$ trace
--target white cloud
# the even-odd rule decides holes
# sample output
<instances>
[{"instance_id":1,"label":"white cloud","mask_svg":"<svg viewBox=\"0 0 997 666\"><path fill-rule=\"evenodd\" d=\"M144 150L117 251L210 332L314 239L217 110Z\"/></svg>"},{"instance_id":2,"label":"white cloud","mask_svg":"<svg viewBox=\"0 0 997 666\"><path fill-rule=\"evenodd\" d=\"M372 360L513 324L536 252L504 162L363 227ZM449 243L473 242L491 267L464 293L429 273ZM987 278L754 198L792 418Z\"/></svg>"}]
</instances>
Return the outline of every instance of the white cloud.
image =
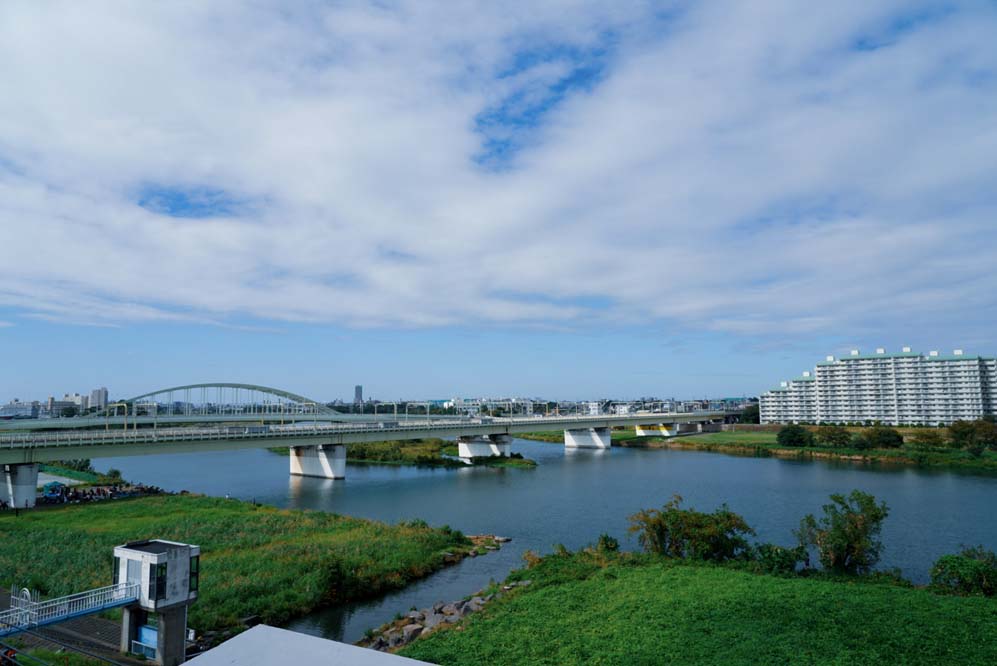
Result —
<instances>
[{"instance_id":1,"label":"white cloud","mask_svg":"<svg viewBox=\"0 0 997 666\"><path fill-rule=\"evenodd\" d=\"M992 330L997 287L994 223L997 201L997 11L977 3L934 14L932 3L838 3L819 7L792 2L684 4L564 2L532 3L311 3L287 3L41 4L24 0L0 6L0 228L4 237L0 304L48 318L101 323L174 319L203 323L244 319L333 322L356 326L481 324L577 325L582 322L659 322L752 335L887 328L925 319L955 321L974 331ZM600 78L590 87L570 90L538 123L496 128L519 149L500 163L477 161L487 147L475 121L508 103L510 113L528 113L571 71L571 53L603 52ZM221 190L241 203L220 218L173 218L138 206L139 194L148 187ZM523 55L554 47L567 54L515 69Z\"/></svg>"}]
</instances>

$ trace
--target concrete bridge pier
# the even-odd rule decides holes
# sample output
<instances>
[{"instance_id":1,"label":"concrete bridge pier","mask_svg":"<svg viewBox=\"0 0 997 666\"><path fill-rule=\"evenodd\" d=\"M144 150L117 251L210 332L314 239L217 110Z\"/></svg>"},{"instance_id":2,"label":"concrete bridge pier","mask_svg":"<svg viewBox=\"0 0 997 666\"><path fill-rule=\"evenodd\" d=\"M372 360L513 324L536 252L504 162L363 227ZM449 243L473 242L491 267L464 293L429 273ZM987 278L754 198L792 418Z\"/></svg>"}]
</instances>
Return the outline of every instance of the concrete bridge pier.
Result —
<instances>
[{"instance_id":1,"label":"concrete bridge pier","mask_svg":"<svg viewBox=\"0 0 997 666\"><path fill-rule=\"evenodd\" d=\"M22 464L10 464L4 465L2 481L3 485L0 489L0 495L9 506L19 508L31 508L35 507L39 470L39 465L35 463L26 463Z\"/></svg>"},{"instance_id":2,"label":"concrete bridge pier","mask_svg":"<svg viewBox=\"0 0 997 666\"><path fill-rule=\"evenodd\" d=\"M313 446L294 446L290 448L290 475L307 476L331 479L344 479L346 470L346 446L341 444L328 444Z\"/></svg>"},{"instance_id":3,"label":"concrete bridge pier","mask_svg":"<svg viewBox=\"0 0 997 666\"><path fill-rule=\"evenodd\" d=\"M607 449L611 448L611 428L588 428L569 430L564 431L565 448L571 448L598 449Z\"/></svg>"},{"instance_id":4,"label":"concrete bridge pier","mask_svg":"<svg viewBox=\"0 0 997 666\"><path fill-rule=\"evenodd\" d=\"M510 456L512 436L502 434L482 436L458 436L457 440L458 446L458 456L463 459L477 457Z\"/></svg>"},{"instance_id":5,"label":"concrete bridge pier","mask_svg":"<svg viewBox=\"0 0 997 666\"><path fill-rule=\"evenodd\" d=\"M635 435L639 437L645 437L649 436L658 437L672 437L677 436L680 432L680 428L679 424L662 424L655 426L635 426Z\"/></svg>"}]
</instances>

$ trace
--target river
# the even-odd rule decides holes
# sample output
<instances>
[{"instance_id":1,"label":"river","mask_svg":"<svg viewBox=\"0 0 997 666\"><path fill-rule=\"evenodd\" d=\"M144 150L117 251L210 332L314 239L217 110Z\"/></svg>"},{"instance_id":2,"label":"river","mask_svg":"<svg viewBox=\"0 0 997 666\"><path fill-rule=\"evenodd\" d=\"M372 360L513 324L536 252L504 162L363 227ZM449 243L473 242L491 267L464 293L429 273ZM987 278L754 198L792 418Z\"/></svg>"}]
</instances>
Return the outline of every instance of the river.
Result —
<instances>
[{"instance_id":1,"label":"river","mask_svg":"<svg viewBox=\"0 0 997 666\"><path fill-rule=\"evenodd\" d=\"M170 489L252 500L281 507L315 509L391 522L420 518L434 525L448 524L469 534L496 534L513 538L500 551L463 561L403 590L372 601L350 604L317 612L288 626L293 630L353 642L367 629L391 619L396 612L464 597L520 566L525 549L548 553L557 542L574 550L594 541L602 532L617 537L625 548L636 548L636 541L627 534L627 516L642 508L661 507L675 492L683 496L687 506L710 511L725 502L758 531L757 540L789 545L794 541L792 531L805 513L818 513L830 494L860 489L886 501L891 511L883 527L881 568L899 567L906 578L926 583L933 560L966 544L997 549L997 477L909 468L872 468L845 463L734 456L707 452L615 448L607 451L573 451L558 445L516 439L512 449L540 463L535 469L473 468L455 470L379 465L348 465L345 482L289 476L287 459L265 450L95 459L98 469L118 468L125 478Z\"/></svg>"}]
</instances>

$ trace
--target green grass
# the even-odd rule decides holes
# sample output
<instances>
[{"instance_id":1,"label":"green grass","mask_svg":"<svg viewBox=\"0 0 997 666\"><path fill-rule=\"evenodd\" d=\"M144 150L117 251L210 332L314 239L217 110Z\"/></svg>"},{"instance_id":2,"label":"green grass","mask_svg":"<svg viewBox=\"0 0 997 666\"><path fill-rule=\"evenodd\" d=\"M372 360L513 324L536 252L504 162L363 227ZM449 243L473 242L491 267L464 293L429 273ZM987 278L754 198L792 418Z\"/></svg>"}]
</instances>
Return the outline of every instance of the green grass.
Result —
<instances>
[{"instance_id":1,"label":"green grass","mask_svg":"<svg viewBox=\"0 0 997 666\"><path fill-rule=\"evenodd\" d=\"M43 648L33 648L20 652L20 659L19 663L28 666L41 666L44 662L56 666L104 666L107 662L103 660L89 657L69 650L55 651ZM5 642L16 645L16 640L5 639ZM30 655L36 659L24 658L24 654Z\"/></svg>"},{"instance_id":2,"label":"green grass","mask_svg":"<svg viewBox=\"0 0 997 666\"><path fill-rule=\"evenodd\" d=\"M112 477L105 474L87 471L83 471L49 463L44 463L39 466L40 471L42 472L75 480L82 482L81 486L94 485L109 485L117 483L127 483L119 477Z\"/></svg>"},{"instance_id":3,"label":"green grass","mask_svg":"<svg viewBox=\"0 0 997 666\"><path fill-rule=\"evenodd\" d=\"M526 433L516 434L515 437L523 439L555 443L564 443L564 435L563 431L544 431L542 432ZM613 433L615 439L616 432Z\"/></svg>"},{"instance_id":4,"label":"green grass","mask_svg":"<svg viewBox=\"0 0 997 666\"><path fill-rule=\"evenodd\" d=\"M470 549L469 539L449 528L433 529L419 525L392 525L320 512L283 510L230 500L191 496L160 496L23 512L19 518L8 512L0 515L0 584L37 587L46 595L57 596L110 584L113 546L137 539L160 538L196 544L202 547L201 594L190 614L190 625L200 631L237 626L241 617L258 614L265 623L279 624L324 605L366 597L396 589L443 566L446 553L463 553Z\"/></svg>"},{"instance_id":5,"label":"green grass","mask_svg":"<svg viewBox=\"0 0 997 666\"><path fill-rule=\"evenodd\" d=\"M603 664L691 664L702 665L775 664L842 665L851 664L961 665L997 663L997 599L940 596L924 590L863 581L842 582L816 578L780 578L716 566L686 564L640 555L601 556L586 553L545 558L535 567L515 573L509 578L533 581L470 617L459 630L444 629L401 650L402 655L446 665Z\"/></svg>"}]
</instances>

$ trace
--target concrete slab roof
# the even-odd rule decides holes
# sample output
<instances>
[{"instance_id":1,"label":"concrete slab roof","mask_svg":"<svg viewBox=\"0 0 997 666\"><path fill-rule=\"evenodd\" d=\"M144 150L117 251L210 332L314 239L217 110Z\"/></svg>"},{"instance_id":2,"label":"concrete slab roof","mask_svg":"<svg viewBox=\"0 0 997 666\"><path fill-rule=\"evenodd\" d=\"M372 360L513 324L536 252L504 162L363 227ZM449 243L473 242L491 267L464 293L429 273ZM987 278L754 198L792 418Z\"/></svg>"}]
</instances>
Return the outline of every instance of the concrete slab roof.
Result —
<instances>
[{"instance_id":1,"label":"concrete slab roof","mask_svg":"<svg viewBox=\"0 0 997 666\"><path fill-rule=\"evenodd\" d=\"M210 650L186 662L194 666L283 666L287 664L347 664L359 666L402 666L428 663L390 654L265 625L257 625Z\"/></svg>"}]
</instances>

